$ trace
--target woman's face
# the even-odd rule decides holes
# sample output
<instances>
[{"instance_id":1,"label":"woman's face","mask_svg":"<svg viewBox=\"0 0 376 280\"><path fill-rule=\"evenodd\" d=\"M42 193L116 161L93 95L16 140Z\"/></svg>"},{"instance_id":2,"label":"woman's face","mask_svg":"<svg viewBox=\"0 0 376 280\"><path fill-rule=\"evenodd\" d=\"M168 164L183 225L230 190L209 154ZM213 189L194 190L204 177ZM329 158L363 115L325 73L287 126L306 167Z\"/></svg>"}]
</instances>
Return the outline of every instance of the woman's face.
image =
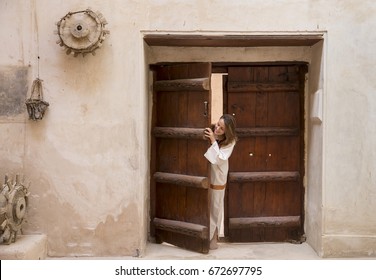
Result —
<instances>
[{"instance_id":1,"label":"woman's face","mask_svg":"<svg viewBox=\"0 0 376 280\"><path fill-rule=\"evenodd\" d=\"M214 134L220 136L220 135L224 135L225 131L225 126L224 121L225 120L221 119L215 124L214 133Z\"/></svg>"}]
</instances>

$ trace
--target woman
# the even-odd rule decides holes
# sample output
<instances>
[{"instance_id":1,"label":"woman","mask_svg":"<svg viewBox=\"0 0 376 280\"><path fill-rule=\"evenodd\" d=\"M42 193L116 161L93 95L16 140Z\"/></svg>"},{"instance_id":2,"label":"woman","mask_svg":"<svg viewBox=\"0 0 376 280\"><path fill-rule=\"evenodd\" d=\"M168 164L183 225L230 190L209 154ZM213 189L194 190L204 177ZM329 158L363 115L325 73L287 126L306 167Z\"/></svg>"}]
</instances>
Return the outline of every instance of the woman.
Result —
<instances>
[{"instance_id":1,"label":"woman","mask_svg":"<svg viewBox=\"0 0 376 280\"><path fill-rule=\"evenodd\" d=\"M209 191L210 199L210 249L217 249L218 230L221 222L223 210L225 189L227 181L228 170L229 170L228 160L231 155L237 139L235 128L235 121L234 117L228 114L225 114L220 117L219 121L210 128L206 128L203 135L210 141L211 145L204 155L211 164L211 183Z\"/></svg>"}]
</instances>

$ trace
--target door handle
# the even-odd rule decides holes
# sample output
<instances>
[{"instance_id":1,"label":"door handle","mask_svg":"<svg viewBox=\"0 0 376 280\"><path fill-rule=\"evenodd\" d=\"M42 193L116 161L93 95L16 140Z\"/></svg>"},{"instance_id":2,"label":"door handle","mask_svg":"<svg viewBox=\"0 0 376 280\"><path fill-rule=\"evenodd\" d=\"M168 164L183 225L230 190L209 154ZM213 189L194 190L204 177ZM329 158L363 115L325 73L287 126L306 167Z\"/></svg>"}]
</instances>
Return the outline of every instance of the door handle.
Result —
<instances>
[{"instance_id":1,"label":"door handle","mask_svg":"<svg viewBox=\"0 0 376 280\"><path fill-rule=\"evenodd\" d=\"M208 115L208 101L204 101L204 116L207 117Z\"/></svg>"}]
</instances>

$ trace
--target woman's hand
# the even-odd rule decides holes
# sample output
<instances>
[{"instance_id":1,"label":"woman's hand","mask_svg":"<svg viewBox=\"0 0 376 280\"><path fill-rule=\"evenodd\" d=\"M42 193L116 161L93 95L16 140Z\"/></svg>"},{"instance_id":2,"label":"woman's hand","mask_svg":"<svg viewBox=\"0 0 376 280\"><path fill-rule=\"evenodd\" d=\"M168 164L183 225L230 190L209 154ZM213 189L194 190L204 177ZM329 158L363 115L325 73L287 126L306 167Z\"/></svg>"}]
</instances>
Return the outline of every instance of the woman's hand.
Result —
<instances>
[{"instance_id":1,"label":"woman's hand","mask_svg":"<svg viewBox=\"0 0 376 280\"><path fill-rule=\"evenodd\" d=\"M211 128L205 128L204 132L204 136L208 139L210 140L211 144L212 144L216 141L213 131L212 132Z\"/></svg>"}]
</instances>

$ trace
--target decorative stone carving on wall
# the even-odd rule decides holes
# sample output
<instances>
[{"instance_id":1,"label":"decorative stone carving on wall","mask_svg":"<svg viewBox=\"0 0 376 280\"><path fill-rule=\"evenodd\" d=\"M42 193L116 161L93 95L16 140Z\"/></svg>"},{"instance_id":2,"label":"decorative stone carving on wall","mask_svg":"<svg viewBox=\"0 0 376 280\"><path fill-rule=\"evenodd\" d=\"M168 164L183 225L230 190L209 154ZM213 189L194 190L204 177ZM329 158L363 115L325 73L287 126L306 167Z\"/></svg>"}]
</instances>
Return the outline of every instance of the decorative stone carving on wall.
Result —
<instances>
[{"instance_id":1,"label":"decorative stone carving on wall","mask_svg":"<svg viewBox=\"0 0 376 280\"><path fill-rule=\"evenodd\" d=\"M20 176L16 175L15 180L11 180L5 175L5 182L0 188L0 244L9 244L16 241L17 235L21 230L25 219L28 202L29 188L25 186L24 182L20 182Z\"/></svg>"},{"instance_id":2,"label":"decorative stone carving on wall","mask_svg":"<svg viewBox=\"0 0 376 280\"><path fill-rule=\"evenodd\" d=\"M102 46L104 40L109 31L104 29L107 22L101 13L94 13L90 8L82 11L70 12L61 19L57 24L57 33L59 37L58 44L66 49L66 55L72 53L75 57L81 54L84 56L89 53L95 54L95 50Z\"/></svg>"}]
</instances>

